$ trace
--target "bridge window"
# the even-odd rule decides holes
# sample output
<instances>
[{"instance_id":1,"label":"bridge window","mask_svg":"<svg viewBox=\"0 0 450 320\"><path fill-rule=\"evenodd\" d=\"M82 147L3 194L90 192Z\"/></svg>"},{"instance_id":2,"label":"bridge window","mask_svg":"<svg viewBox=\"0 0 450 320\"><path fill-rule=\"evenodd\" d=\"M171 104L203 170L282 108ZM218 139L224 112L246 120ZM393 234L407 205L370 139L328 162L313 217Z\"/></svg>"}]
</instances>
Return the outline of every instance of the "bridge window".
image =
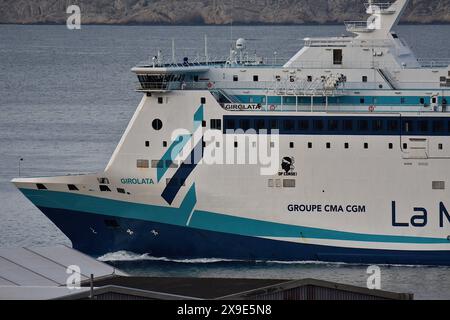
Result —
<instances>
[{"instance_id":1,"label":"bridge window","mask_svg":"<svg viewBox=\"0 0 450 320\"><path fill-rule=\"evenodd\" d=\"M349 143L345 143L344 146L345 149L348 149L349 147Z\"/></svg>"},{"instance_id":2,"label":"bridge window","mask_svg":"<svg viewBox=\"0 0 450 320\"><path fill-rule=\"evenodd\" d=\"M259 80L259 79L258 75L253 75L253 80L254 82L258 82Z\"/></svg>"},{"instance_id":3,"label":"bridge window","mask_svg":"<svg viewBox=\"0 0 450 320\"><path fill-rule=\"evenodd\" d=\"M364 143L364 149L368 149L368 143Z\"/></svg>"},{"instance_id":4,"label":"bridge window","mask_svg":"<svg viewBox=\"0 0 450 320\"><path fill-rule=\"evenodd\" d=\"M249 129L250 125L250 123L249 119L241 119L240 122L240 128L245 131Z\"/></svg>"},{"instance_id":5,"label":"bridge window","mask_svg":"<svg viewBox=\"0 0 450 320\"><path fill-rule=\"evenodd\" d=\"M439 142L438 147L439 150L443 150L443 145L444 144L440 143Z\"/></svg>"},{"instance_id":6,"label":"bridge window","mask_svg":"<svg viewBox=\"0 0 450 320\"><path fill-rule=\"evenodd\" d=\"M368 77L366 76L362 76L362 82L366 83L367 81L368 83Z\"/></svg>"},{"instance_id":7,"label":"bridge window","mask_svg":"<svg viewBox=\"0 0 450 320\"><path fill-rule=\"evenodd\" d=\"M393 149L393 143L389 143L388 146L389 149Z\"/></svg>"},{"instance_id":8,"label":"bridge window","mask_svg":"<svg viewBox=\"0 0 450 320\"><path fill-rule=\"evenodd\" d=\"M233 81L236 82L237 82L239 78L238 79L238 75L233 75Z\"/></svg>"},{"instance_id":9,"label":"bridge window","mask_svg":"<svg viewBox=\"0 0 450 320\"><path fill-rule=\"evenodd\" d=\"M312 145L313 147L312 142L308 142L308 148L311 149L312 149Z\"/></svg>"},{"instance_id":10,"label":"bridge window","mask_svg":"<svg viewBox=\"0 0 450 320\"><path fill-rule=\"evenodd\" d=\"M158 97L157 102L158 100L158 104L163 104L164 99L162 98L164 97Z\"/></svg>"},{"instance_id":11,"label":"bridge window","mask_svg":"<svg viewBox=\"0 0 450 320\"><path fill-rule=\"evenodd\" d=\"M331 148L331 143L329 142L326 143L326 148L329 149Z\"/></svg>"},{"instance_id":12,"label":"bridge window","mask_svg":"<svg viewBox=\"0 0 450 320\"><path fill-rule=\"evenodd\" d=\"M445 188L445 181L432 181L432 189L437 190L444 190Z\"/></svg>"},{"instance_id":13,"label":"bridge window","mask_svg":"<svg viewBox=\"0 0 450 320\"><path fill-rule=\"evenodd\" d=\"M289 146L290 146L291 149L294 148L294 142L290 142Z\"/></svg>"}]
</instances>

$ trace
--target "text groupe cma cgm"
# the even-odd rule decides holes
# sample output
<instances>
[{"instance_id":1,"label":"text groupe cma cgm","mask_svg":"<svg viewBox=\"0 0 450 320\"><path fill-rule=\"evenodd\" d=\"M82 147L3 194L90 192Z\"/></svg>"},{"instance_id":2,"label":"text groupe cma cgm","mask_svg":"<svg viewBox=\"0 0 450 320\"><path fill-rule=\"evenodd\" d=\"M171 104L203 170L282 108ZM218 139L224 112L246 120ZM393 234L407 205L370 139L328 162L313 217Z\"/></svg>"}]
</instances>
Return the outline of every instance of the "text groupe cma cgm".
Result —
<instances>
[{"instance_id":1,"label":"text groupe cma cgm","mask_svg":"<svg viewBox=\"0 0 450 320\"><path fill-rule=\"evenodd\" d=\"M326 204L288 204L287 208L289 212L310 213L322 212L331 213L366 213L366 205L358 205L350 204L346 205Z\"/></svg>"}]
</instances>

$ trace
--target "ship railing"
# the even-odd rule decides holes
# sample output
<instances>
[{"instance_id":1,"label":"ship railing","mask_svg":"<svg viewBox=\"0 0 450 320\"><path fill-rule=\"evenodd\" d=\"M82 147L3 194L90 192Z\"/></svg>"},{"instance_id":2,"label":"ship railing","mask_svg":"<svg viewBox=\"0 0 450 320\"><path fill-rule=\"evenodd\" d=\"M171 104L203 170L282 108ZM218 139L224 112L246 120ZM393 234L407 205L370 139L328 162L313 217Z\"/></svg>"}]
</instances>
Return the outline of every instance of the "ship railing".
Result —
<instances>
[{"instance_id":1,"label":"ship railing","mask_svg":"<svg viewBox=\"0 0 450 320\"><path fill-rule=\"evenodd\" d=\"M446 67L450 66L450 59L436 58L438 59L418 59L418 61L421 67L427 68L442 67Z\"/></svg>"},{"instance_id":2,"label":"ship railing","mask_svg":"<svg viewBox=\"0 0 450 320\"><path fill-rule=\"evenodd\" d=\"M385 13L391 14L396 12L397 10L397 6L392 4L393 3L385 2L380 2L376 3L365 3L366 11L368 14Z\"/></svg>"}]
</instances>

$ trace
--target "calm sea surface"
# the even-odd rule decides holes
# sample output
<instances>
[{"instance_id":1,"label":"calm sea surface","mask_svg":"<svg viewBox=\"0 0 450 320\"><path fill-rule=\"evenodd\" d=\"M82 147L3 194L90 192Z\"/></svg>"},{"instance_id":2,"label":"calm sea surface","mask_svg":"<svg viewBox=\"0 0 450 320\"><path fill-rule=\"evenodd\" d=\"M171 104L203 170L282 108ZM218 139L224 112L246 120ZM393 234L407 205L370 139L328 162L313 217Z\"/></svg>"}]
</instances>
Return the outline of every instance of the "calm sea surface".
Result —
<instances>
[{"instance_id":1,"label":"calm sea surface","mask_svg":"<svg viewBox=\"0 0 450 320\"><path fill-rule=\"evenodd\" d=\"M21 176L49 176L80 172L92 172L103 170L141 98L141 94L134 92L135 79L130 69L133 65L154 55L159 48L167 57L171 55L171 38L175 39L179 59L185 56L194 58L203 51L204 34L208 35L210 56L225 56L229 50L231 31L229 27L188 27L126 26L82 26L82 30L70 31L63 26L18 26L0 25L0 247L65 244L70 245L70 241L9 183L10 179L19 176L19 158L23 157ZM175 276L276 278L317 278L364 286L367 278L366 266L339 264L296 263L283 264L211 260L171 261L126 253L113 253L102 258L129 272L142 275ZM268 57L289 58L301 48L303 37L341 35L345 28L338 26L291 26L273 27L259 26L255 27L232 27L233 38L242 37L248 40L249 51ZM415 293L416 298L450 298L450 268L382 266L382 289ZM450 26L400 26L397 31L408 42L419 58L450 58Z\"/></svg>"}]
</instances>

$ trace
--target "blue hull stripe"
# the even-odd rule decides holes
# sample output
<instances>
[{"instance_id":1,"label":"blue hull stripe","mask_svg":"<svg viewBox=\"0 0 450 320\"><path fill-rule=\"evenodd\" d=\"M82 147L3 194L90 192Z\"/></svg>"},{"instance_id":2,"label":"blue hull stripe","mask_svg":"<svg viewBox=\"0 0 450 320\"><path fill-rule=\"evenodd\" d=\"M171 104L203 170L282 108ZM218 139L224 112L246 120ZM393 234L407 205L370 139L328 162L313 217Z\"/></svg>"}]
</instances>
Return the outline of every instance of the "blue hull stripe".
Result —
<instances>
[{"instance_id":1,"label":"blue hull stripe","mask_svg":"<svg viewBox=\"0 0 450 320\"><path fill-rule=\"evenodd\" d=\"M450 249L450 241L445 238L368 234L348 232L317 228L298 226L258 220L215 213L211 212L194 210L189 226L200 229L256 237L310 238L370 242L393 243L430 244L449 244ZM158 222L174 225L184 226L196 202L195 185L193 185L179 208L149 205L107 199L65 192L59 192L44 190L21 189L25 196L31 200L37 207L56 208L103 215L107 215L138 220Z\"/></svg>"},{"instance_id":2,"label":"blue hull stripe","mask_svg":"<svg viewBox=\"0 0 450 320\"><path fill-rule=\"evenodd\" d=\"M143 254L148 253L155 257L162 256L172 258L221 258L247 260L312 261L323 261L374 264L412 264L435 265L450 265L450 250L428 251L415 251L348 248L297 243L260 238L172 225L168 224L102 215L83 213L75 211L40 207L41 211L61 229L72 241L74 248L91 255L97 256L110 252L125 250ZM112 227L104 222L108 219L114 219L117 223L116 227ZM134 230L131 235L127 230Z\"/></svg>"}]
</instances>

